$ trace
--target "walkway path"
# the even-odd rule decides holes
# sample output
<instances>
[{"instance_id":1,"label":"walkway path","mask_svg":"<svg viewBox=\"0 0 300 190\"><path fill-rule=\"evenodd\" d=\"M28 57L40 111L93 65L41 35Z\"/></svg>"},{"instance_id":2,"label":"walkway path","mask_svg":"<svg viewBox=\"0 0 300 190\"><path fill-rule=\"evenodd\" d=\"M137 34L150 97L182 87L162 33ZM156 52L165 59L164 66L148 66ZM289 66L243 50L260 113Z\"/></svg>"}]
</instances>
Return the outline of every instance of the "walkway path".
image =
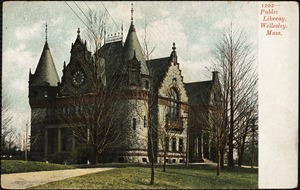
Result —
<instances>
[{"instance_id":1,"label":"walkway path","mask_svg":"<svg viewBox=\"0 0 300 190\"><path fill-rule=\"evenodd\" d=\"M62 180L68 178L79 176L87 174L99 172L109 170L114 168L89 168L87 169L75 169L63 170L47 171L31 172L25 173L3 174L1 176L1 188L10 189L23 189L43 184L54 181Z\"/></svg>"}]
</instances>

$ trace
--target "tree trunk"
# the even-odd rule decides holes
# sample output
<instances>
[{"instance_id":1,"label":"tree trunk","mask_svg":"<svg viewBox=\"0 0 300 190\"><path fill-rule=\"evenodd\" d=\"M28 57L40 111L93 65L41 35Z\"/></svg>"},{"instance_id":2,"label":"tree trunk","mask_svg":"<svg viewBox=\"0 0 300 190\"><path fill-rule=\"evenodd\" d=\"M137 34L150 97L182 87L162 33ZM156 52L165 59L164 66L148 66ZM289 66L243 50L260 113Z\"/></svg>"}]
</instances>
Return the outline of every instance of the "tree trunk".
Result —
<instances>
[{"instance_id":1,"label":"tree trunk","mask_svg":"<svg viewBox=\"0 0 300 190\"><path fill-rule=\"evenodd\" d=\"M187 127L187 133L186 131L187 135L186 148L186 167L190 166L189 165L189 130Z\"/></svg>"},{"instance_id":2,"label":"tree trunk","mask_svg":"<svg viewBox=\"0 0 300 190\"><path fill-rule=\"evenodd\" d=\"M240 168L243 163L243 151L242 149L240 155L239 153L238 165Z\"/></svg>"},{"instance_id":3,"label":"tree trunk","mask_svg":"<svg viewBox=\"0 0 300 190\"><path fill-rule=\"evenodd\" d=\"M99 159L98 154L97 150L95 156L95 160L94 164L97 165L98 163L98 157Z\"/></svg>"},{"instance_id":4,"label":"tree trunk","mask_svg":"<svg viewBox=\"0 0 300 190\"><path fill-rule=\"evenodd\" d=\"M98 164L98 152L96 147L93 147L92 158L91 163L94 165Z\"/></svg>"},{"instance_id":5,"label":"tree trunk","mask_svg":"<svg viewBox=\"0 0 300 190\"><path fill-rule=\"evenodd\" d=\"M153 185L154 183L154 156L152 156L151 169L151 176L150 185Z\"/></svg>"},{"instance_id":6,"label":"tree trunk","mask_svg":"<svg viewBox=\"0 0 300 190\"><path fill-rule=\"evenodd\" d=\"M154 158L155 160L154 156L154 152L153 141L153 136L152 129L150 129L150 133L151 133L150 137L151 149L151 159L152 157L151 162L151 174L150 185L153 185L154 183L154 160L155 162Z\"/></svg>"},{"instance_id":7,"label":"tree trunk","mask_svg":"<svg viewBox=\"0 0 300 190\"><path fill-rule=\"evenodd\" d=\"M166 170L166 147L167 145L165 140L164 156L164 161L163 168L163 172L167 171Z\"/></svg>"},{"instance_id":8,"label":"tree trunk","mask_svg":"<svg viewBox=\"0 0 300 190\"><path fill-rule=\"evenodd\" d=\"M255 132L256 131L252 130L252 136L251 151L251 167L253 170L254 160L254 136Z\"/></svg>"},{"instance_id":9,"label":"tree trunk","mask_svg":"<svg viewBox=\"0 0 300 190\"><path fill-rule=\"evenodd\" d=\"M220 165L223 170L224 167L224 149L220 151Z\"/></svg>"},{"instance_id":10,"label":"tree trunk","mask_svg":"<svg viewBox=\"0 0 300 190\"><path fill-rule=\"evenodd\" d=\"M217 149L217 176L221 175L220 174L221 157L221 143L220 138L221 140L220 135L220 131L218 127L218 134Z\"/></svg>"},{"instance_id":11,"label":"tree trunk","mask_svg":"<svg viewBox=\"0 0 300 190\"><path fill-rule=\"evenodd\" d=\"M240 147L238 161L238 165L240 168L243 163L243 147Z\"/></svg>"},{"instance_id":12,"label":"tree trunk","mask_svg":"<svg viewBox=\"0 0 300 190\"><path fill-rule=\"evenodd\" d=\"M239 153L240 151L239 157L238 166L240 167L243 163L243 159L245 147L245 140L242 144L241 148L240 146L240 150Z\"/></svg>"},{"instance_id":13,"label":"tree trunk","mask_svg":"<svg viewBox=\"0 0 300 190\"><path fill-rule=\"evenodd\" d=\"M230 66L230 120L229 139L228 144L229 148L228 157L228 166L230 167L234 167L233 154L233 144L234 126L234 112L233 103L234 99L233 94L233 64L231 59ZM232 50L231 51L232 53Z\"/></svg>"}]
</instances>

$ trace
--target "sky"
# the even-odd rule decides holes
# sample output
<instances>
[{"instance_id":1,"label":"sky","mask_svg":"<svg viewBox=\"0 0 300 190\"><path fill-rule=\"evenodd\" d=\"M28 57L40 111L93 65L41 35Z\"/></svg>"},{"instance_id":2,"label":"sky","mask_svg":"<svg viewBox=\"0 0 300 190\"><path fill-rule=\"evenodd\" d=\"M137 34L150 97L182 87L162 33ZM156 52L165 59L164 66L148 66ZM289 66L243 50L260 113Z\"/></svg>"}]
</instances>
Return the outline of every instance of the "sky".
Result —
<instances>
[{"instance_id":1,"label":"sky","mask_svg":"<svg viewBox=\"0 0 300 190\"><path fill-rule=\"evenodd\" d=\"M43 49L45 41L45 26L47 22L47 39L59 77L62 77L62 69L64 61L69 64L71 44L75 42L78 27L80 28L82 38L88 41L87 34L88 30L85 25L87 21L83 13L87 14L89 10L100 13L108 11L107 34L120 32L123 24L124 41L127 34L131 18L131 2L92 2L88 1L52 2L45 2L4 2L3 7L3 41L2 84L4 95L8 100L12 111L17 115L22 115L22 117L17 116L16 126L20 128L23 123L19 119L28 117L30 109L28 101L28 91L29 69L34 73ZM201 2L193 1L191 2L133 2L134 14L133 13L134 23L141 44L145 33L145 23L150 48L156 47L150 58L168 57L172 50L172 43L176 43L176 49L184 82L191 82L211 79L211 73L205 68L210 66L210 52L218 41L224 28L228 27L231 21L246 30L250 41L255 45L257 38L257 2Z\"/></svg>"}]
</instances>

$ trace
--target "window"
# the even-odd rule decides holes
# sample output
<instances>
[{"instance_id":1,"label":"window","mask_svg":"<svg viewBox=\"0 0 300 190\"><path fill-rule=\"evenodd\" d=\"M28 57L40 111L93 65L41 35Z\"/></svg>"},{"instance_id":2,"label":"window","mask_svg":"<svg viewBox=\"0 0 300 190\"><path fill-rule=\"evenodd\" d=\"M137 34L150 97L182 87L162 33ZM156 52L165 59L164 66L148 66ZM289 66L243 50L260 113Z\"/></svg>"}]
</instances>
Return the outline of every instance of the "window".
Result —
<instances>
[{"instance_id":1,"label":"window","mask_svg":"<svg viewBox=\"0 0 300 190\"><path fill-rule=\"evenodd\" d=\"M142 161L146 163L147 163L147 158L142 158Z\"/></svg>"},{"instance_id":2,"label":"window","mask_svg":"<svg viewBox=\"0 0 300 190\"><path fill-rule=\"evenodd\" d=\"M130 73L132 74L130 84L133 85L138 85L140 81L140 72L138 70L134 70Z\"/></svg>"},{"instance_id":3,"label":"window","mask_svg":"<svg viewBox=\"0 0 300 190\"><path fill-rule=\"evenodd\" d=\"M181 137L179 140L179 151L182 152L183 150L183 139Z\"/></svg>"},{"instance_id":4,"label":"window","mask_svg":"<svg viewBox=\"0 0 300 190\"><path fill-rule=\"evenodd\" d=\"M167 137L165 137L165 144L166 148L165 146L167 152L168 150L169 152L169 138Z\"/></svg>"},{"instance_id":5,"label":"window","mask_svg":"<svg viewBox=\"0 0 300 190\"><path fill-rule=\"evenodd\" d=\"M178 100L179 102L179 98L178 94L174 88L171 88L170 90L169 99L170 97L169 108L169 116L171 120L178 120L179 116L179 105Z\"/></svg>"},{"instance_id":6,"label":"window","mask_svg":"<svg viewBox=\"0 0 300 190\"><path fill-rule=\"evenodd\" d=\"M176 151L176 138L172 138L172 151Z\"/></svg>"},{"instance_id":7,"label":"window","mask_svg":"<svg viewBox=\"0 0 300 190\"><path fill-rule=\"evenodd\" d=\"M147 124L146 126L147 119L146 121L146 116L144 116L144 128L146 128Z\"/></svg>"},{"instance_id":8,"label":"window","mask_svg":"<svg viewBox=\"0 0 300 190\"><path fill-rule=\"evenodd\" d=\"M145 88L148 89L149 89L149 81L147 79L145 82Z\"/></svg>"},{"instance_id":9,"label":"window","mask_svg":"<svg viewBox=\"0 0 300 190\"><path fill-rule=\"evenodd\" d=\"M47 98L48 97L48 93L46 89L44 92L44 97Z\"/></svg>"},{"instance_id":10,"label":"window","mask_svg":"<svg viewBox=\"0 0 300 190\"><path fill-rule=\"evenodd\" d=\"M133 130L136 130L136 118L133 118L133 125L132 123Z\"/></svg>"},{"instance_id":11,"label":"window","mask_svg":"<svg viewBox=\"0 0 300 190\"><path fill-rule=\"evenodd\" d=\"M67 146L68 142L67 139L68 135L67 134L67 130L64 128L61 129L62 137L62 148L61 146L62 150L63 151L67 151Z\"/></svg>"}]
</instances>

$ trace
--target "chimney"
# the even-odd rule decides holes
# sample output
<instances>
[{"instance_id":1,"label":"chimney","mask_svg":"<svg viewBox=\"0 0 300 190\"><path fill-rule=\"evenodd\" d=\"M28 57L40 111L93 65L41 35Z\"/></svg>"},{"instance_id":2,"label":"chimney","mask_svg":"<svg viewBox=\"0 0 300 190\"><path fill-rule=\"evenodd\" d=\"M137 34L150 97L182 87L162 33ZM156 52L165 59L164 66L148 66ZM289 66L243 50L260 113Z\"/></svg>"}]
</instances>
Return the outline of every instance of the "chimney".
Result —
<instances>
[{"instance_id":1,"label":"chimney","mask_svg":"<svg viewBox=\"0 0 300 190\"><path fill-rule=\"evenodd\" d=\"M219 80L218 77L218 73L220 72L216 71L211 72L213 73L213 77L212 80L214 81L218 81Z\"/></svg>"}]
</instances>

